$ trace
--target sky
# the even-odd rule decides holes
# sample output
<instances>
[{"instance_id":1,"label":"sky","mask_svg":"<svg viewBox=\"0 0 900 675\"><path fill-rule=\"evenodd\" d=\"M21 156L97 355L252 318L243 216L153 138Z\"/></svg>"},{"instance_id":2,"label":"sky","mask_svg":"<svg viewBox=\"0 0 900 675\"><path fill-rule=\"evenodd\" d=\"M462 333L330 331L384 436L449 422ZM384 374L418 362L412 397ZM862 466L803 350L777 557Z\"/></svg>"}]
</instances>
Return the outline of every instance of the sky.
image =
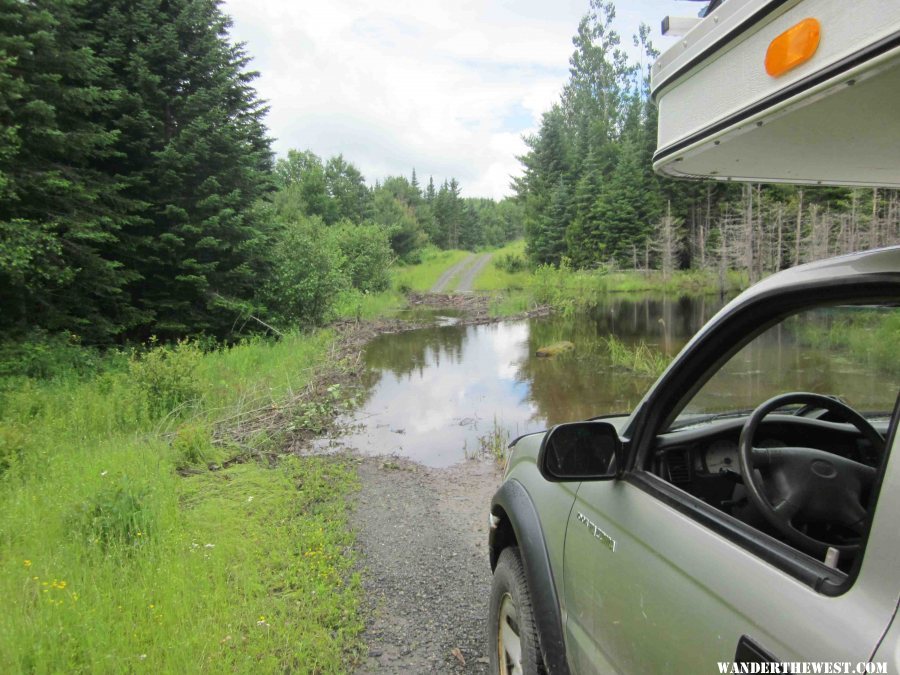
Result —
<instances>
[{"instance_id":1,"label":"sky","mask_svg":"<svg viewBox=\"0 0 900 675\"><path fill-rule=\"evenodd\" d=\"M355 0L226 0L222 10L233 18L232 39L244 42L253 60L250 67L261 72L254 86L270 107L267 120L276 156L284 156L289 149L311 150L324 160L339 153L359 168L371 184L390 175L410 175L414 168L423 186L432 175L437 185L451 176L460 181L463 196L501 198L511 193L511 177L522 173L517 157L528 150L522 137L537 130L542 114L557 100L568 77L568 63L578 22L588 9L588 0ZM703 4L673 0L618 0L615 25L626 48L642 22L651 26L654 45L664 51L675 39L659 36L659 25L665 15L694 16Z\"/></svg>"}]
</instances>

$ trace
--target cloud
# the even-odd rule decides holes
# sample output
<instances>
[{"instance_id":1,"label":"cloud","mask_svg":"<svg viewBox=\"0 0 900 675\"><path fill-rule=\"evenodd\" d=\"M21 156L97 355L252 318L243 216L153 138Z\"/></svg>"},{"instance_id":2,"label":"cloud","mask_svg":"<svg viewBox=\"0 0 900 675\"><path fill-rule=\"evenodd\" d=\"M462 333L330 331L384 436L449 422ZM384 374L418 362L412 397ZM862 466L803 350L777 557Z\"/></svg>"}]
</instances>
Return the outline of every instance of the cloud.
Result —
<instances>
[{"instance_id":1,"label":"cloud","mask_svg":"<svg viewBox=\"0 0 900 675\"><path fill-rule=\"evenodd\" d=\"M232 37L245 42L260 76L255 87L271 108L267 121L279 156L291 148L310 149L324 158L340 153L359 167L370 182L392 175L409 175L414 166L421 178L433 175L437 183L454 175L460 182L465 196L501 197L509 193L510 177L522 171L516 156L526 150L521 135L535 131L542 113L556 101L567 78L572 36L588 3L565 0L556 3L534 0L461 0L451 3L399 0L336 0L328 4L279 0L227 0L222 9L233 17ZM645 5L671 5L671 0L643 0L628 12L650 11Z\"/></svg>"}]
</instances>

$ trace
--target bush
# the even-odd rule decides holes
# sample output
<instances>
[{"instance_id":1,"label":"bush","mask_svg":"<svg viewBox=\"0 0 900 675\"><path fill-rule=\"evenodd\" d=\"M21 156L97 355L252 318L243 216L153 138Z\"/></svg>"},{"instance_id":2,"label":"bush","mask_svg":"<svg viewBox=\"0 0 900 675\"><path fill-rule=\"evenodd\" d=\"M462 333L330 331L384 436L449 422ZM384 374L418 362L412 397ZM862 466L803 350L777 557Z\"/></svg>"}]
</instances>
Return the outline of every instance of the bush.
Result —
<instances>
[{"instance_id":1,"label":"bush","mask_svg":"<svg viewBox=\"0 0 900 675\"><path fill-rule=\"evenodd\" d=\"M0 478L6 472L13 467L20 464L25 454L25 449L29 435L25 426L14 424L8 424L0 423Z\"/></svg>"},{"instance_id":2,"label":"bush","mask_svg":"<svg viewBox=\"0 0 900 675\"><path fill-rule=\"evenodd\" d=\"M494 258L494 263L495 267L508 273L513 274L523 271L527 268L527 262L524 256L518 254L509 253L502 254Z\"/></svg>"},{"instance_id":3,"label":"bush","mask_svg":"<svg viewBox=\"0 0 900 675\"><path fill-rule=\"evenodd\" d=\"M23 340L6 342L0 345L0 378L21 376L42 379L61 377L72 374L81 376L93 373L99 368L101 359L98 350L81 346L79 337L68 333L52 334L38 329L24 336Z\"/></svg>"},{"instance_id":4,"label":"bush","mask_svg":"<svg viewBox=\"0 0 900 675\"><path fill-rule=\"evenodd\" d=\"M339 293L348 286L349 282L344 272L345 258L337 244L336 237L330 235L320 218L313 217L285 223L272 250L273 267L270 279L263 292L266 303L283 321L304 326L320 325L329 314Z\"/></svg>"},{"instance_id":5,"label":"bush","mask_svg":"<svg viewBox=\"0 0 900 675\"><path fill-rule=\"evenodd\" d=\"M196 466L202 466L207 467L212 464L220 462L222 454L213 444L209 428L203 425L189 424L181 427L177 430L172 445L175 454L174 461L177 469L183 469Z\"/></svg>"},{"instance_id":6,"label":"bush","mask_svg":"<svg viewBox=\"0 0 900 675\"><path fill-rule=\"evenodd\" d=\"M353 287L364 292L379 292L388 288L390 281L388 272L393 256L389 239L386 230L376 224L356 225L348 221L343 221L330 229L337 246L345 260L344 270Z\"/></svg>"},{"instance_id":7,"label":"bush","mask_svg":"<svg viewBox=\"0 0 900 675\"><path fill-rule=\"evenodd\" d=\"M177 342L174 346L156 346L143 353L135 353L129 364L129 370L135 385L144 401L151 418L157 418L168 414L187 404L197 401L201 393L195 371L202 357L202 352L196 344L186 340Z\"/></svg>"}]
</instances>

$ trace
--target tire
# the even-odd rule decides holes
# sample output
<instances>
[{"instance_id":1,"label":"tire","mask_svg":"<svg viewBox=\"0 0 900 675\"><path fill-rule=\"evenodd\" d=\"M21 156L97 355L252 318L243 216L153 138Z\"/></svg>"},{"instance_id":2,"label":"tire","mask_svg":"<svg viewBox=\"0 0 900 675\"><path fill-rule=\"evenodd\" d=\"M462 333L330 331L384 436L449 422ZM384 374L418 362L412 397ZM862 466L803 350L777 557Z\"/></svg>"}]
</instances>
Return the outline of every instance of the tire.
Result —
<instances>
[{"instance_id":1,"label":"tire","mask_svg":"<svg viewBox=\"0 0 900 675\"><path fill-rule=\"evenodd\" d=\"M489 610L488 639L492 675L545 675L546 671L543 664L533 610L522 561L517 547L507 547L501 552L493 576Z\"/></svg>"}]
</instances>

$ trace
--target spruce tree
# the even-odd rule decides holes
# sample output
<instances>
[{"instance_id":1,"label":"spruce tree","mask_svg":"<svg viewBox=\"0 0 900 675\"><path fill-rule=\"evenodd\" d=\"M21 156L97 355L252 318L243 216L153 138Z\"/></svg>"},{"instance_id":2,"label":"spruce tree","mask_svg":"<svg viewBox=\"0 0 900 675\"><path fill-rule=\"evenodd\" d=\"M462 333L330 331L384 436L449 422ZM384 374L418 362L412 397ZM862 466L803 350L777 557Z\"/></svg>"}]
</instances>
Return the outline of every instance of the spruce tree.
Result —
<instances>
[{"instance_id":1,"label":"spruce tree","mask_svg":"<svg viewBox=\"0 0 900 675\"><path fill-rule=\"evenodd\" d=\"M88 341L101 342L147 318L133 307L123 290L136 275L119 261L118 230L130 221L124 215L121 178L102 169L114 157L117 132L103 123L121 93L106 81L110 71L107 59L91 50L89 26L84 17L85 2L60 0L1 0L0 5L0 301L5 319L0 332L10 335L35 327L71 331Z\"/></svg>"},{"instance_id":2,"label":"spruce tree","mask_svg":"<svg viewBox=\"0 0 900 675\"><path fill-rule=\"evenodd\" d=\"M263 258L267 240L259 211L252 206L270 189L272 164L269 139L262 122L266 109L250 85L257 74L246 69L250 60L241 44L231 44L227 33L231 23L214 0L94 0L83 11L93 27L91 48L109 63L108 87L122 92L105 121L116 134L116 158L104 166L108 172L124 178L122 196L130 200L127 229L122 232L123 262L140 277L127 286L136 305L149 320L140 333L173 336L203 332L224 335L233 323L236 307L252 300L266 264Z\"/></svg>"}]
</instances>

